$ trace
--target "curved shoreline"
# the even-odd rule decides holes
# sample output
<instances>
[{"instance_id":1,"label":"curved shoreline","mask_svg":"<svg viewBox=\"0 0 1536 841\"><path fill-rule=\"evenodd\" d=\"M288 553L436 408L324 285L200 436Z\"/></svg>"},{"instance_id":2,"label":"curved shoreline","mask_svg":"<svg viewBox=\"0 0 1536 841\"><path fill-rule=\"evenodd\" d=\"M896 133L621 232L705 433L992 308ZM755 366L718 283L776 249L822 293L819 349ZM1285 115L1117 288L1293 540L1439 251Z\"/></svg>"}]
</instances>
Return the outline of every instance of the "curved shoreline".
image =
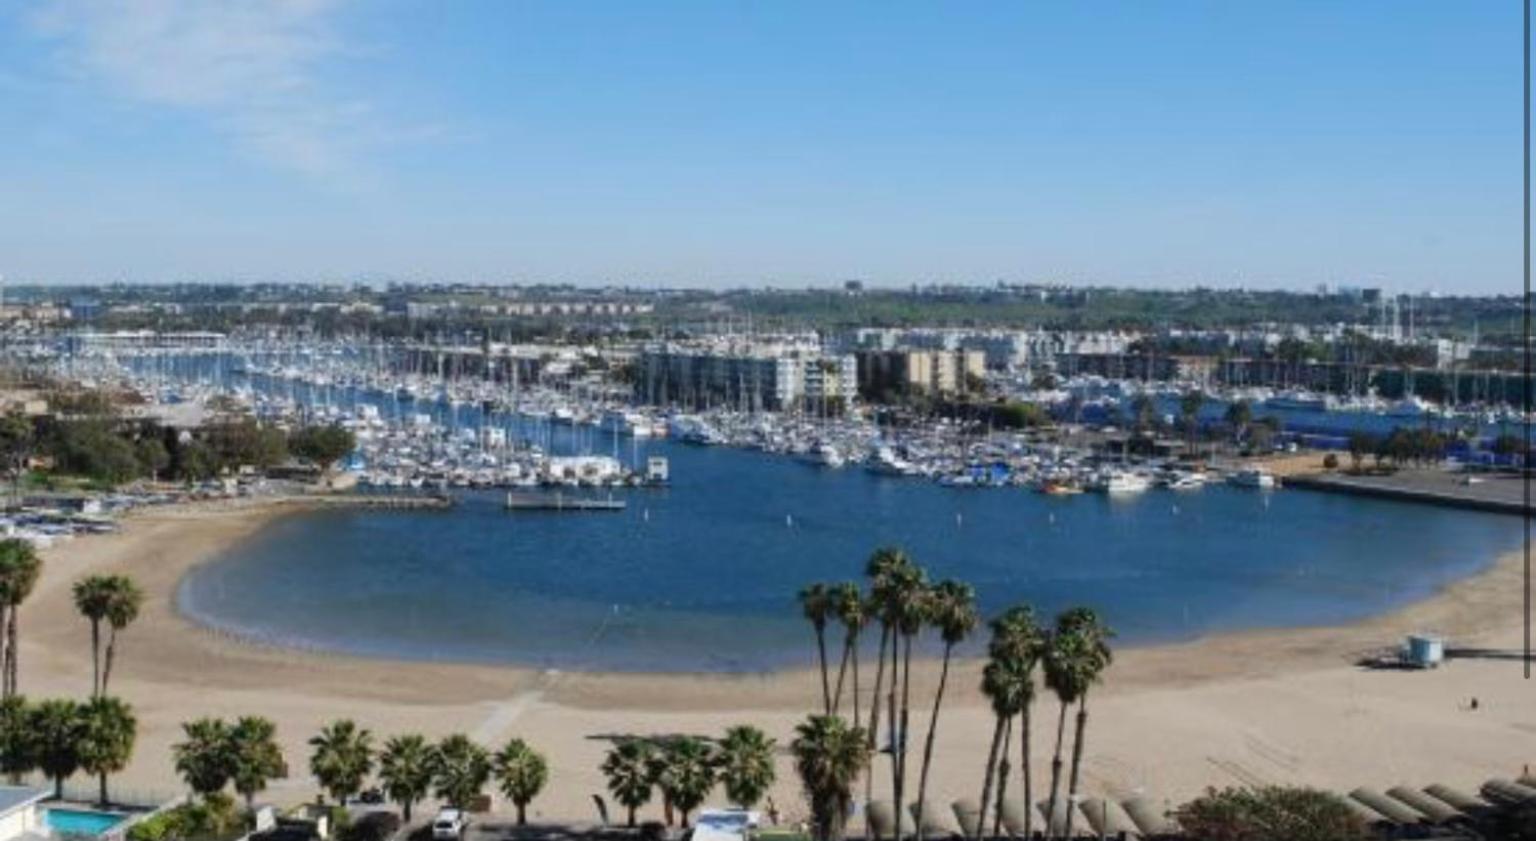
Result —
<instances>
[{"instance_id":1,"label":"curved shoreline","mask_svg":"<svg viewBox=\"0 0 1536 841\"><path fill-rule=\"evenodd\" d=\"M523 675L562 674L567 680L576 675L595 683L679 680L731 683L812 679L814 666L743 672L549 669L524 664L415 658L365 654L273 638L224 626L183 609L180 587L197 567L215 561L224 550L282 518L334 505L335 501L283 498L145 511L126 518L122 534L81 538L86 541L114 541L131 537L149 524L175 524L198 531L200 526L216 538L213 546L162 555L146 593L150 601L165 607L186 638L187 633L224 657L244 649L266 657L285 656L391 669L418 667L476 672L487 670ZM1221 667L1172 670L1186 679L1217 679L1248 673L1236 661L1244 649L1263 646L1270 675L1278 665L1289 669L1345 663L1364 650L1400 642L1401 629L1425 629L1463 637L1494 631L1508 623L1497 611L1456 609L1467 601L1465 593L1475 593L1481 602L1493 590L1504 590L1512 567L1522 561L1518 552L1501 555L1472 574L1440 587L1427 597L1347 623L1223 631L1184 641L1121 645L1120 660L1209 659ZM957 659L961 670L979 670L979 658ZM1317 656L1335 643L1342 648L1330 657ZM67 545L47 551L46 556L67 551ZM937 663L937 657L921 657L923 664ZM1132 670L1116 669L1120 677Z\"/></svg>"},{"instance_id":2,"label":"curved shoreline","mask_svg":"<svg viewBox=\"0 0 1536 841\"><path fill-rule=\"evenodd\" d=\"M303 504L288 502L142 511L127 518L120 534L84 537L45 551L44 575L21 615L22 691L33 697L84 696L90 688L89 628L74 612L68 585L87 572L129 572L148 596L139 620L122 634L113 690L134 704L141 722L140 747L127 776L136 785L176 787L168 751L183 721L203 715L263 714L277 722L291 765L301 768L308 735L331 718L353 717L379 734L416 731L432 737L459 730L490 743L516 734L534 738L549 754L561 789L548 795L545 815L590 819L589 794L604 788L596 768L606 744L598 735L615 732L717 732L728 724L751 720L785 743L795 722L818 703L818 675L811 667L764 674L686 674L563 672L522 667L387 660L279 647L202 628L176 609L176 592L184 573ZM1172 799L1251 778L1345 787L1440 781L1474 787L1483 778L1518 771L1524 744L1509 728L1536 730L1536 713L1526 716L1518 662L1464 659L1434 673L1369 672L1351 665L1362 652L1398 644L1405 632L1427 629L1450 634L1456 644L1492 648L1519 645L1522 556L1514 553L1412 605L1344 626L1225 633L1185 643L1121 649L1095 704L1094 739L1085 773L1091 791L1149 791ZM943 797L974 796L972 758L984 754L992 726L987 704L976 690L980 663L972 659L953 668L936 768ZM926 704L937 668L926 662L914 670L913 696ZM312 783L300 776L273 791L295 801L312 798ZM781 807L799 800L792 771L785 766L775 796ZM1472 717L1457 710L1469 694L1483 699L1483 711ZM867 662L862 691L867 705L870 679Z\"/></svg>"}]
</instances>

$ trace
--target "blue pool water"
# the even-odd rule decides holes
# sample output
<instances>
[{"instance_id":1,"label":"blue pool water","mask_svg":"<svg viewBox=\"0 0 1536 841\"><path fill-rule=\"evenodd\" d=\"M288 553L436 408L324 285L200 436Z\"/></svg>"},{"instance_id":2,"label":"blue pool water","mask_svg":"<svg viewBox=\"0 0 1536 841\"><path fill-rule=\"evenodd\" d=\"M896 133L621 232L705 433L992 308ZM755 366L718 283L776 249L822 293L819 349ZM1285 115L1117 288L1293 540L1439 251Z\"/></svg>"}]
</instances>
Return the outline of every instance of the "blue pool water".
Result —
<instances>
[{"instance_id":1,"label":"blue pool water","mask_svg":"<svg viewBox=\"0 0 1536 841\"><path fill-rule=\"evenodd\" d=\"M53 832L61 834L97 836L103 834L127 818L125 814L61 808L49 808L45 810L45 822Z\"/></svg>"},{"instance_id":2,"label":"blue pool water","mask_svg":"<svg viewBox=\"0 0 1536 841\"><path fill-rule=\"evenodd\" d=\"M959 577L975 585L987 613L1024 600L1046 614L1077 603L1096 607L1127 643L1173 641L1225 630L1340 623L1391 610L1482 568L1521 542L1520 518L1296 490L1267 493L1222 486L1186 493L1156 490L1125 500L1092 495L1056 499L1021 489L963 490L854 470L828 471L762 453L657 442L622 446L622 456L662 453L672 459L672 487L627 492L628 510L614 514L508 513L495 493L468 494L454 511L322 511L283 518L184 579L178 598L185 613L208 625L273 642L374 656L589 669L684 671L754 671L808 664L811 636L794 603L795 591L809 582L857 579L872 548L901 545L937 577Z\"/></svg>"}]
</instances>

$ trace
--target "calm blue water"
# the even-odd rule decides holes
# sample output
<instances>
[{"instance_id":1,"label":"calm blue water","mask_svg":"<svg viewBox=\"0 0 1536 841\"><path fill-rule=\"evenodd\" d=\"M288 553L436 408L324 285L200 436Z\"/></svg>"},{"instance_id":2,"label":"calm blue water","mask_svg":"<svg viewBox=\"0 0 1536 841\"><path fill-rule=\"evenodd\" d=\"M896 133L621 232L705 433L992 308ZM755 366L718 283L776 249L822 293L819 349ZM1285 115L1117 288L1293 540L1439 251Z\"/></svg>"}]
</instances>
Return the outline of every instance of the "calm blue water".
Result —
<instances>
[{"instance_id":1,"label":"calm blue water","mask_svg":"<svg viewBox=\"0 0 1536 841\"><path fill-rule=\"evenodd\" d=\"M636 448L672 458L673 487L627 492L631 507L619 514L505 513L496 494L468 494L452 512L330 511L288 516L187 577L179 593L184 612L208 624L271 641L365 655L590 669L690 671L754 671L809 663L811 634L794 605L795 590L811 581L857 578L872 548L901 545L937 577L956 576L976 585L988 614L1021 599L1048 613L1073 604L1092 605L1132 644L1182 639L1220 630L1343 622L1388 610L1480 569L1521 541L1519 518L1291 490L1268 493L1217 486L1186 494L1156 490L1126 501L1094 495L1054 499L1020 489L960 490L853 470L823 471L786 459L751 452L654 442Z\"/></svg>"},{"instance_id":2,"label":"calm blue water","mask_svg":"<svg viewBox=\"0 0 1536 841\"><path fill-rule=\"evenodd\" d=\"M96 836L102 834L124 820L127 816L123 814L59 808L49 808L45 810L46 823L52 831L59 834Z\"/></svg>"}]
</instances>

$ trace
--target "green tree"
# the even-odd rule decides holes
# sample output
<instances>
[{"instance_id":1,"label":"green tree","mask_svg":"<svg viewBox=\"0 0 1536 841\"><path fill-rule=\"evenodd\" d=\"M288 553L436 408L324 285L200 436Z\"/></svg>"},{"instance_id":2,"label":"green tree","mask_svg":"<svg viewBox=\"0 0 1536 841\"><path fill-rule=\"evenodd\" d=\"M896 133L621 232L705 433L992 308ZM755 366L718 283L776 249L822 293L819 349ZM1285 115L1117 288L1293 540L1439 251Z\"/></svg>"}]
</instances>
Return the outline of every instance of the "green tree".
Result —
<instances>
[{"instance_id":1,"label":"green tree","mask_svg":"<svg viewBox=\"0 0 1536 841\"><path fill-rule=\"evenodd\" d=\"M521 739L514 738L494 757L494 770L502 792L517 807L517 820L519 825L526 825L526 807L539 793L547 783L549 772L547 759Z\"/></svg>"},{"instance_id":2,"label":"green tree","mask_svg":"<svg viewBox=\"0 0 1536 841\"><path fill-rule=\"evenodd\" d=\"M867 735L859 728L850 726L839 716L813 715L796 728L796 737L791 746L795 758L796 770L802 782L812 813L813 837L819 841L839 841L843 837L846 820L853 797L852 786L867 766L869 758Z\"/></svg>"},{"instance_id":3,"label":"green tree","mask_svg":"<svg viewBox=\"0 0 1536 841\"><path fill-rule=\"evenodd\" d=\"M931 591L925 570L915 563L895 571L888 579L885 600L898 645L892 645L892 691L888 702L892 728L893 797L895 804L895 834L901 838L906 809L905 792L910 726L910 687L912 652L915 639L930 622ZM900 674L900 706L896 708L896 677Z\"/></svg>"},{"instance_id":4,"label":"green tree","mask_svg":"<svg viewBox=\"0 0 1536 841\"><path fill-rule=\"evenodd\" d=\"M19 412L12 412L0 417L0 455L4 460L5 469L11 485L11 505L20 504L20 482L27 469L28 464L36 450L37 443L34 422Z\"/></svg>"},{"instance_id":5,"label":"green tree","mask_svg":"<svg viewBox=\"0 0 1536 841\"><path fill-rule=\"evenodd\" d=\"M988 756L979 803L980 809L977 820L977 837L985 836L988 812L993 806L993 784L1000 766L1006 772L1008 762L1003 747L1005 734L1013 718L1021 713L1026 703L1027 682L1017 659L995 652L983 670L982 693L988 699L994 715L994 730ZM997 800L1001 804L1002 798L1000 793Z\"/></svg>"},{"instance_id":6,"label":"green tree","mask_svg":"<svg viewBox=\"0 0 1536 841\"><path fill-rule=\"evenodd\" d=\"M101 685L101 658L100 627L106 616L112 595L113 581L111 576L101 575L93 575L76 581L73 586L73 598L76 609L90 623L93 672L93 697L98 697L102 694Z\"/></svg>"},{"instance_id":7,"label":"green tree","mask_svg":"<svg viewBox=\"0 0 1536 841\"><path fill-rule=\"evenodd\" d=\"M843 582L832 589L830 596L832 603L832 611L844 629L844 644L832 704L832 713L838 713L843 695L845 676L851 664L852 686L853 721L856 727L860 722L859 695L859 637L868 620L867 603L857 583L853 582Z\"/></svg>"},{"instance_id":8,"label":"green tree","mask_svg":"<svg viewBox=\"0 0 1536 841\"><path fill-rule=\"evenodd\" d=\"M832 704L825 640L826 627L833 610L833 604L831 592L825 584L816 583L802 589L798 594L798 598L804 618L811 623L815 634L818 651L818 658L824 702L824 711L831 712Z\"/></svg>"},{"instance_id":9,"label":"green tree","mask_svg":"<svg viewBox=\"0 0 1536 841\"><path fill-rule=\"evenodd\" d=\"M335 425L305 427L294 434L290 440L289 447L293 454L313 464L323 472L328 472L336 462L350 454L356 447L355 436L351 431Z\"/></svg>"},{"instance_id":10,"label":"green tree","mask_svg":"<svg viewBox=\"0 0 1536 841\"><path fill-rule=\"evenodd\" d=\"M121 772L127 765L132 756L137 734L137 722L130 705L115 697L99 695L80 707L82 727L78 749L78 762L81 769L99 778L99 802L104 806L110 803L108 788L108 778L110 774Z\"/></svg>"},{"instance_id":11,"label":"green tree","mask_svg":"<svg viewBox=\"0 0 1536 841\"><path fill-rule=\"evenodd\" d=\"M719 776L727 795L733 803L747 809L753 809L771 787L776 778L774 759L775 741L758 728L748 725L738 725L728 729L720 743L719 758Z\"/></svg>"},{"instance_id":12,"label":"green tree","mask_svg":"<svg viewBox=\"0 0 1536 841\"><path fill-rule=\"evenodd\" d=\"M1205 403L1205 394L1198 389L1190 389L1180 397L1180 412L1181 424L1185 433L1187 449L1192 455L1195 450L1195 442L1199 429L1199 414Z\"/></svg>"},{"instance_id":13,"label":"green tree","mask_svg":"<svg viewBox=\"0 0 1536 841\"><path fill-rule=\"evenodd\" d=\"M79 704L65 699L49 699L38 703L33 709L32 726L36 749L37 767L55 783L55 799L63 799L63 782L79 769L81 760L80 750L85 730L85 720Z\"/></svg>"},{"instance_id":14,"label":"green tree","mask_svg":"<svg viewBox=\"0 0 1536 841\"><path fill-rule=\"evenodd\" d=\"M23 776L36 768L37 752L32 716L32 708L24 696L14 695L0 700L0 770L12 785L20 785Z\"/></svg>"},{"instance_id":15,"label":"green tree","mask_svg":"<svg viewBox=\"0 0 1536 841\"><path fill-rule=\"evenodd\" d=\"M135 445L135 456L144 474L149 476L151 480L158 480L160 476L171 464L171 456L162 440L155 437L145 437L138 440Z\"/></svg>"},{"instance_id":16,"label":"green tree","mask_svg":"<svg viewBox=\"0 0 1536 841\"><path fill-rule=\"evenodd\" d=\"M118 634L136 620L142 607L144 595L134 580L126 576L112 576L112 587L106 615L109 626L108 640L102 666L100 689L101 694L107 693L116 658Z\"/></svg>"},{"instance_id":17,"label":"green tree","mask_svg":"<svg viewBox=\"0 0 1536 841\"><path fill-rule=\"evenodd\" d=\"M1229 404L1224 415L1225 422L1232 432L1233 442L1241 441L1245 436L1253 418L1251 403L1245 400L1238 400Z\"/></svg>"},{"instance_id":18,"label":"green tree","mask_svg":"<svg viewBox=\"0 0 1536 841\"><path fill-rule=\"evenodd\" d=\"M1087 703L1090 686L1099 681L1113 659L1109 643L1115 633L1103 624L1092 610L1080 607L1066 611L1058 617L1052 644L1046 654L1047 682L1065 705L1074 699L1078 705L1069 787L1069 799L1076 799L1088 717ZM1056 762L1053 766L1052 807L1056 804L1057 785L1060 761L1060 733L1059 729ZM1072 837L1073 810L1067 810L1066 837Z\"/></svg>"},{"instance_id":19,"label":"green tree","mask_svg":"<svg viewBox=\"0 0 1536 841\"><path fill-rule=\"evenodd\" d=\"M488 752L463 734L453 734L438 744L433 752L433 774L435 791L438 797L457 808L464 809L468 807L471 800L482 792L491 775L491 762Z\"/></svg>"},{"instance_id":20,"label":"green tree","mask_svg":"<svg viewBox=\"0 0 1536 841\"><path fill-rule=\"evenodd\" d=\"M710 745L702 739L686 736L668 740L662 747L656 777L656 785L661 790L666 801L678 810L682 828L688 828L688 815L701 804L715 784L715 755Z\"/></svg>"},{"instance_id":21,"label":"green tree","mask_svg":"<svg viewBox=\"0 0 1536 841\"><path fill-rule=\"evenodd\" d=\"M348 798L357 794L373 767L372 735L370 731L359 727L351 719L342 719L329 724L317 735L308 741L313 750L310 759L310 770L327 794L339 805L344 805Z\"/></svg>"},{"instance_id":22,"label":"green tree","mask_svg":"<svg viewBox=\"0 0 1536 841\"><path fill-rule=\"evenodd\" d=\"M1359 817L1334 794L1307 788L1267 786L1256 788L1207 789L1206 794L1177 809L1177 820L1187 836L1212 841L1366 841L1376 837Z\"/></svg>"},{"instance_id":23,"label":"green tree","mask_svg":"<svg viewBox=\"0 0 1536 841\"><path fill-rule=\"evenodd\" d=\"M943 580L933 587L928 598L928 620L939 630L944 646L939 682L935 693L925 745L919 779L916 824L916 838L920 841L924 838L924 824L922 812L927 802L928 778L935 744L940 712L946 688L953 649L971 635L979 620L976 605L976 593L970 585L955 580Z\"/></svg>"},{"instance_id":24,"label":"green tree","mask_svg":"<svg viewBox=\"0 0 1536 841\"><path fill-rule=\"evenodd\" d=\"M387 741L380 756L379 777L387 796L402 807L403 820L408 824L411 820L413 805L429 793L433 778L432 749L421 735L413 734L393 737Z\"/></svg>"},{"instance_id":25,"label":"green tree","mask_svg":"<svg viewBox=\"0 0 1536 841\"><path fill-rule=\"evenodd\" d=\"M242 796L248 814L254 821L254 797L266 788L268 781L286 776L286 764L276 738L276 725L271 720L257 716L245 716L237 720L229 732L229 747L233 762L232 780L236 792Z\"/></svg>"},{"instance_id":26,"label":"green tree","mask_svg":"<svg viewBox=\"0 0 1536 841\"><path fill-rule=\"evenodd\" d=\"M4 677L0 682L0 698L18 694L19 654L18 639L19 635L18 608L31 594L41 573L41 561L31 543L18 539L0 539L0 608L5 613L4 657L0 667Z\"/></svg>"},{"instance_id":27,"label":"green tree","mask_svg":"<svg viewBox=\"0 0 1536 841\"><path fill-rule=\"evenodd\" d=\"M880 725L882 690L886 683L887 652L894 648L893 641L896 633L894 599L896 594L895 582L914 566L910 558L899 548L885 547L874 551L866 563L865 573L870 582L870 593L867 610L869 615L879 622L881 631L877 655L877 665L871 703L869 726L865 731L868 753L873 754ZM872 800L873 777L873 772L866 777L866 801ZM894 687L896 677L893 670L890 683ZM892 701L890 718L894 720L894 705ZM894 723L887 723L894 735Z\"/></svg>"},{"instance_id":28,"label":"green tree","mask_svg":"<svg viewBox=\"0 0 1536 841\"><path fill-rule=\"evenodd\" d=\"M206 800L226 787L236 771L236 764L229 726L221 719L205 717L182 725L184 740L171 746L175 769L193 792Z\"/></svg>"},{"instance_id":29,"label":"green tree","mask_svg":"<svg viewBox=\"0 0 1536 841\"><path fill-rule=\"evenodd\" d=\"M637 809L650 801L654 784L651 767L655 750L650 743L637 739L624 739L616 744L607 754L601 768L611 795L628 810L627 826L635 827Z\"/></svg>"}]
</instances>

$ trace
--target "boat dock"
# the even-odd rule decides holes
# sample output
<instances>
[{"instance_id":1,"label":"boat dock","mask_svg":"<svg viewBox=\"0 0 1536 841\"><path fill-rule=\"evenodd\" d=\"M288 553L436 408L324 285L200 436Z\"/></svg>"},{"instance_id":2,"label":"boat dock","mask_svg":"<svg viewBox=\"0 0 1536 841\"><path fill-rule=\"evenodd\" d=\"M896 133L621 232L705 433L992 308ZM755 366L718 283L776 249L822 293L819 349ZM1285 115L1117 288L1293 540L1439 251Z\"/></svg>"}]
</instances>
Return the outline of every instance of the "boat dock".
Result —
<instances>
[{"instance_id":1,"label":"boat dock","mask_svg":"<svg viewBox=\"0 0 1536 841\"><path fill-rule=\"evenodd\" d=\"M597 498L581 496L567 496L561 492L553 493L507 493L504 507L509 510L532 511L613 512L625 510L627 504L624 500L612 498Z\"/></svg>"},{"instance_id":2,"label":"boat dock","mask_svg":"<svg viewBox=\"0 0 1536 841\"><path fill-rule=\"evenodd\" d=\"M1310 473L1288 475L1284 481L1287 487L1374 497L1523 516L1526 512L1522 478L1514 473L1473 473L1418 469L1405 469L1389 474Z\"/></svg>"}]
</instances>

